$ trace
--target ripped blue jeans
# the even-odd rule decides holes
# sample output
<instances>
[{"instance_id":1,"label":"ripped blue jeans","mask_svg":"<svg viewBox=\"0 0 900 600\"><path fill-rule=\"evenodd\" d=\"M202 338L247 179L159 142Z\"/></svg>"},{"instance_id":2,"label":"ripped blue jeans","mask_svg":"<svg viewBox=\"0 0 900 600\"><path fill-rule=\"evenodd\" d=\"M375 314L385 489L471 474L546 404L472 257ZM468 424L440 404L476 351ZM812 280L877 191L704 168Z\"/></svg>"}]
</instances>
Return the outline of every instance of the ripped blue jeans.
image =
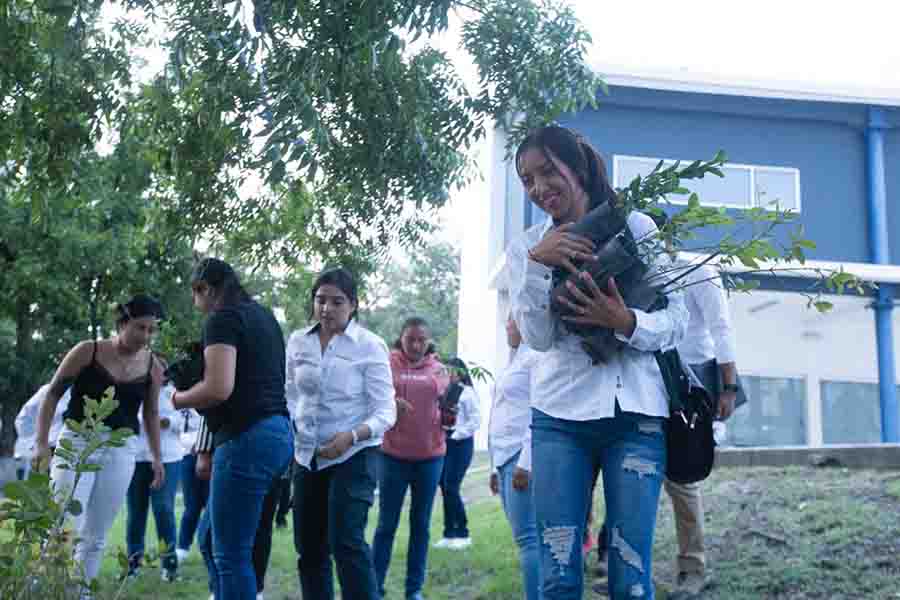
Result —
<instances>
[{"instance_id":1,"label":"ripped blue jeans","mask_svg":"<svg viewBox=\"0 0 900 600\"><path fill-rule=\"evenodd\" d=\"M617 405L615 417L588 421L573 421L555 418L532 409L533 479L536 517L540 547L543 600L564 600L581 599L583 594L583 564L582 549L594 471L598 466L602 471L609 537L609 587L611 600L640 599L651 600L655 597L652 579L652 550L657 511L666 462L665 419L620 411Z\"/></svg>"}]
</instances>

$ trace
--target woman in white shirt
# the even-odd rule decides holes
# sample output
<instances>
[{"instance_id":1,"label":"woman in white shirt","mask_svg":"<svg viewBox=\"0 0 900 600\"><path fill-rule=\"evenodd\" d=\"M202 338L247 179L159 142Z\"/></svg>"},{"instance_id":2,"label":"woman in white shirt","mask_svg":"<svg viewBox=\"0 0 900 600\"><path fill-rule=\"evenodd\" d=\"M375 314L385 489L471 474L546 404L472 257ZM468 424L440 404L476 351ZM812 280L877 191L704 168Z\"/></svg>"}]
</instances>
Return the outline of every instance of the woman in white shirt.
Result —
<instances>
[{"instance_id":1,"label":"woman in white shirt","mask_svg":"<svg viewBox=\"0 0 900 600\"><path fill-rule=\"evenodd\" d=\"M175 388L169 383L161 388L159 398L159 414L160 448L165 475L164 484L157 489L150 488L153 478L152 459L147 440L147 433L142 420L135 460L135 468L127 493L126 543L129 560L128 576L136 576L141 568L144 554L148 509L152 507L157 534L167 550L160 555L161 577L163 581L174 581L177 573L175 500L182 460L184 454L180 436L183 426L183 414L174 408L171 401Z\"/></svg>"},{"instance_id":2,"label":"woman in white shirt","mask_svg":"<svg viewBox=\"0 0 900 600\"><path fill-rule=\"evenodd\" d=\"M17 437L14 448L14 455L20 466L17 473L17 479L22 480L27 479L30 471L31 461L36 439L36 427L39 408L46 393L50 389L50 384L45 384L25 403L17 415L14 423ZM58 437L63 425L63 415L67 410L71 391L67 388L59 401L51 423L49 438L50 448L55 449Z\"/></svg>"},{"instance_id":3,"label":"woman in white shirt","mask_svg":"<svg viewBox=\"0 0 900 600\"><path fill-rule=\"evenodd\" d=\"M313 327L292 333L287 346L287 383L288 405L294 404L295 446L293 523L302 596L311 600L330 600L334 597L331 561L333 552L343 597L361 600L376 600L378 596L371 551L365 539L368 512L374 500L377 454L384 432L394 425L396 418L394 391L387 347L383 340L355 322L358 305L357 284L347 269L337 268L320 273L311 292Z\"/></svg>"},{"instance_id":4,"label":"woman in white shirt","mask_svg":"<svg viewBox=\"0 0 900 600\"><path fill-rule=\"evenodd\" d=\"M471 545L464 502L461 493L461 486L474 455L474 436L480 426L480 400L473 386L472 380L465 362L459 358L453 358L446 363L451 370L450 385L445 393L449 395L458 393L456 421L452 428L447 428L446 451L441 479L439 485L442 493L444 512L444 534L442 539L434 545L438 548L462 549Z\"/></svg>"},{"instance_id":5,"label":"woman in white shirt","mask_svg":"<svg viewBox=\"0 0 900 600\"><path fill-rule=\"evenodd\" d=\"M490 418L488 443L492 468L490 483L492 493L500 495L501 501L519 551L520 568L522 573L525 600L540 600L540 564L533 492L530 484L531 462L531 410L530 406L531 390L531 372L540 355L529 348L524 344L514 319L510 317L506 324L507 340L511 350L510 363L496 381Z\"/></svg>"},{"instance_id":6,"label":"woman in white shirt","mask_svg":"<svg viewBox=\"0 0 900 600\"><path fill-rule=\"evenodd\" d=\"M567 232L568 225L581 219L592 208L618 200L607 179L602 158L582 137L565 128L550 126L534 131L520 144L516 154L516 169L531 201L549 215L547 222L528 229L509 249L510 290L513 313L525 343L542 354L534 369L532 395L532 473L541 557L542 592L544 600L581 599L583 592L583 559L581 549L593 472L598 467L602 470L609 529L609 588L613 600L638 597L653 600L652 547L659 493L666 469L664 426L668 413L667 395L653 352L675 346L683 336L688 317L681 294L670 294L666 308L651 313L627 307L613 280L595 282L582 272L587 294L570 285L575 301L568 306L577 316L561 319L550 308L552 269L561 267L578 274L573 262L593 261L595 249L590 240ZM612 329L624 347L607 362L594 365L582 346L582 339L566 331L566 322ZM639 244L655 236L656 228L649 216L633 211L627 217L627 228ZM644 258L653 272L666 257L651 256Z\"/></svg>"}]
</instances>

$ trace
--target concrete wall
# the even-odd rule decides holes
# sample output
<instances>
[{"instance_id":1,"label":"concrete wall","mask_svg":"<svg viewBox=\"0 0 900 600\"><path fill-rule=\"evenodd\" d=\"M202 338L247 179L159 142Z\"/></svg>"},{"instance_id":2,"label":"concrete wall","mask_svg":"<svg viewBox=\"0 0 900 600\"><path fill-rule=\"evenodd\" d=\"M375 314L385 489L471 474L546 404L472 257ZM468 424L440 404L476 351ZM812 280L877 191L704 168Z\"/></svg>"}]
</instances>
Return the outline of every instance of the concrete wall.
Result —
<instances>
[{"instance_id":1,"label":"concrete wall","mask_svg":"<svg viewBox=\"0 0 900 600\"><path fill-rule=\"evenodd\" d=\"M763 291L757 291L750 294L733 294L729 300L738 343L738 364L741 374L785 378L800 378L806 381L806 412L807 440L810 446L822 446L822 407L820 393L821 381L835 381L877 384L878 378L874 318L868 299L852 297L829 297L836 307L825 315L806 307L806 299L803 295ZM900 339L895 335L896 368L900 373ZM894 330L900 332L900 311L894 311Z\"/></svg>"},{"instance_id":2,"label":"concrete wall","mask_svg":"<svg viewBox=\"0 0 900 600\"><path fill-rule=\"evenodd\" d=\"M900 125L886 133L886 182L888 202L888 224L889 228L891 261L895 264L900 264ZM900 335L896 331L894 335Z\"/></svg>"}]
</instances>

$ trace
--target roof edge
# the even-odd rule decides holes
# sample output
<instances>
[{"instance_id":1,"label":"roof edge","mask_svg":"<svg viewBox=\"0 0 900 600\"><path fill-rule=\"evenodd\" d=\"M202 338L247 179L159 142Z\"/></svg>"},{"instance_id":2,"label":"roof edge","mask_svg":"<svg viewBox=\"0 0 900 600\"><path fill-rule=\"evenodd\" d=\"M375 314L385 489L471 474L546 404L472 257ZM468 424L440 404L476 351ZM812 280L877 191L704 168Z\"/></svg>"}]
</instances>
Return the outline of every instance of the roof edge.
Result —
<instances>
[{"instance_id":1,"label":"roof edge","mask_svg":"<svg viewBox=\"0 0 900 600\"><path fill-rule=\"evenodd\" d=\"M763 82L744 79L727 80L713 75L664 71L625 72L622 67L596 63L591 67L608 85L682 92L794 100L804 101L900 107L900 89L848 88L843 89L799 82Z\"/></svg>"}]
</instances>

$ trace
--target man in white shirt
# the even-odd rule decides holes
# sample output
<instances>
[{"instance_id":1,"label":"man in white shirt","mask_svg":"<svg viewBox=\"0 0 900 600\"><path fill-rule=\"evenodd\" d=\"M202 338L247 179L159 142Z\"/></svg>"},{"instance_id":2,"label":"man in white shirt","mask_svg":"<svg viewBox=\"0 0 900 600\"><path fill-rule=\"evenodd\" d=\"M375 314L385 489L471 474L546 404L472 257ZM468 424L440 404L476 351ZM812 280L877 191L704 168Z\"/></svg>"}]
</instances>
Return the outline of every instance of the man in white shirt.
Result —
<instances>
[{"instance_id":1,"label":"man in white shirt","mask_svg":"<svg viewBox=\"0 0 900 600\"><path fill-rule=\"evenodd\" d=\"M734 411L738 388L735 341L728 306L720 274L708 265L698 266L676 260L674 275L686 274L677 287L683 287L686 303L690 317L686 334L677 347L682 360L693 367L714 396L718 398L717 419L726 420ZM705 559L701 483L679 484L666 479L664 485L673 503L679 549L677 561L678 577L676 590L669 598L677 599L697 598L709 582L705 567Z\"/></svg>"}]
</instances>

